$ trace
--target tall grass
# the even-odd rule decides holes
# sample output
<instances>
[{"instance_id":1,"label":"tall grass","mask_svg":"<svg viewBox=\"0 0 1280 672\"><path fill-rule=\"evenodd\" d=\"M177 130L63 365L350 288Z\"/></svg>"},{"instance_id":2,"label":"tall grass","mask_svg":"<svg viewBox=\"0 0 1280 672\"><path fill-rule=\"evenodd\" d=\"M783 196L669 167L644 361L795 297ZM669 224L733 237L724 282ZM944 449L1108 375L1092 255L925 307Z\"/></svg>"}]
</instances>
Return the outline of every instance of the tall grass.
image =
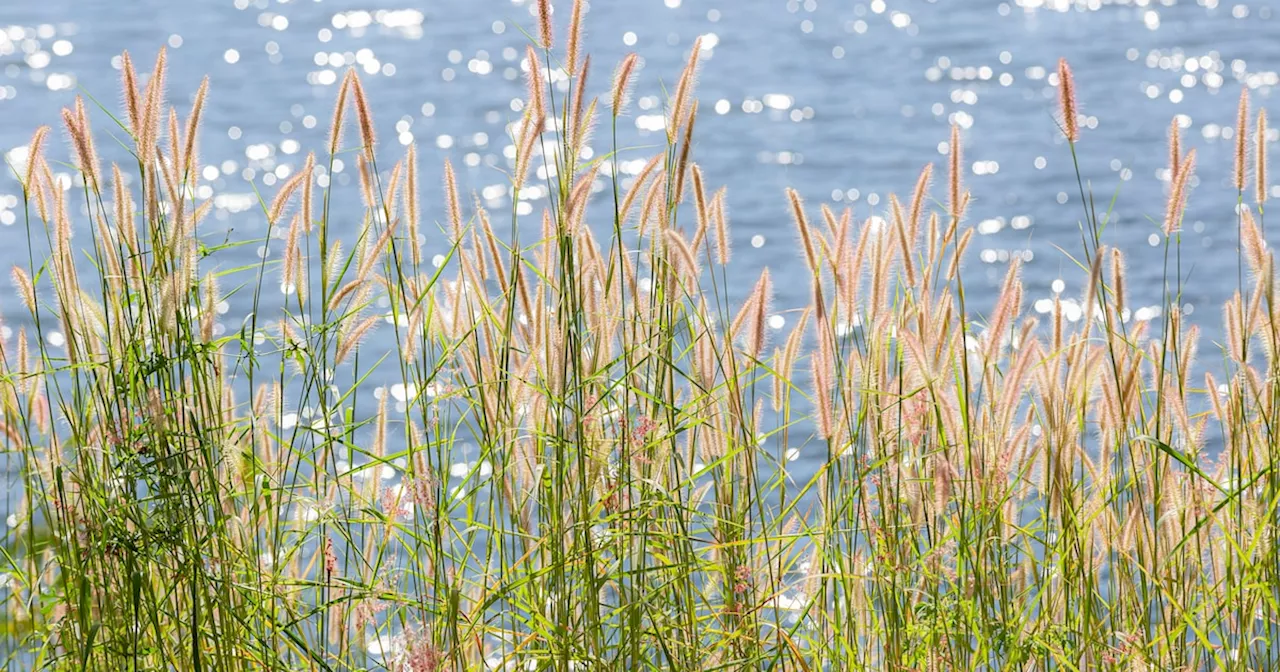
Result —
<instances>
[{"instance_id":1,"label":"tall grass","mask_svg":"<svg viewBox=\"0 0 1280 672\"><path fill-rule=\"evenodd\" d=\"M164 52L144 86L125 55L120 129L137 162L103 169L83 102L63 114L78 170L74 188L61 188L43 154L51 130L37 130L22 180L30 261L11 270L15 290L28 312L3 350L3 444L22 478L2 557L8 668L123 670L1276 670L1280 664L1280 553L1278 547L1280 367L1274 259L1245 200L1245 143L1238 145L1240 291L1223 310L1222 381L1193 373L1199 333L1181 311L1180 223L1195 159L1171 137L1164 310L1157 323L1129 320L1123 253L1104 242L1107 217L1079 177L1084 320L1069 322L1057 297L1046 325L1025 313L1020 263L1011 263L993 308L978 315L964 299L964 260L970 239L959 131L952 131L944 197L933 197L933 166L880 218L861 222L788 193L809 300L785 340L769 342L773 277L766 268L744 302L729 300L730 230L725 192L713 192L693 153L699 44L695 43L668 106L666 146L632 180L622 180L617 151L587 161L592 132L616 141L637 59L621 62L603 104L588 93L589 57L580 53L581 5L575 2L563 52L555 45L549 2L540 0L538 42L528 48L529 84L509 179L515 204L542 174L550 197L536 232L510 212L505 223L464 199L447 164L439 231L424 223L415 149L388 170L361 80L351 71L340 85L329 142L261 205L269 226L264 239L212 244L198 234L211 204L194 199L203 85L185 122L164 107ZM1073 156L1081 143L1070 70L1060 65L1064 133ZM339 154L358 164L359 194L318 185ZM243 244L271 244L273 256L247 268L221 261ZM221 333L217 317L228 297L252 306L239 330ZM1255 129L1258 214L1265 196L1265 118ZM359 199L365 210L360 226L336 225L333 203ZM425 239L448 240L450 251L438 268L422 254ZM796 447L820 465L808 481L792 473ZM568 94L547 84L555 68L572 77Z\"/></svg>"}]
</instances>

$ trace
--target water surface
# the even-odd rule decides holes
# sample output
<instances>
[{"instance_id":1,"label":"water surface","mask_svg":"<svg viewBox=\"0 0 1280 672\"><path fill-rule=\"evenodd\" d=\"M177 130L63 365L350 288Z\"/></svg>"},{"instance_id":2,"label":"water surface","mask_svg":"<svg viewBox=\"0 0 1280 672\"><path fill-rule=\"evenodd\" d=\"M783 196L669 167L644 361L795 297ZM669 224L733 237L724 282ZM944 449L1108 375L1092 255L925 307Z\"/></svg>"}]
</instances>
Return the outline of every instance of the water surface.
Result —
<instances>
[{"instance_id":1,"label":"water surface","mask_svg":"<svg viewBox=\"0 0 1280 672\"><path fill-rule=\"evenodd\" d=\"M976 236L967 278L976 306L984 305L1012 257L1024 258L1028 303L1043 314L1061 292L1070 318L1079 319L1083 277L1075 266L1081 208L1070 154L1057 129L1055 63L1064 55L1074 65L1085 126L1079 165L1101 204L1116 202L1105 239L1128 254L1133 320L1158 318L1163 288L1159 232L1167 182L1165 136L1171 118L1178 114L1187 146L1199 149L1199 164L1184 234L1184 304L1210 342L1220 335L1218 306L1236 289L1235 199L1230 180L1237 95L1246 85L1257 104L1274 108L1280 61L1280 18L1267 2L988 0L595 0L588 13L586 47L593 55L593 91L605 94L613 65L632 49L644 57L631 110L618 129L626 160L643 159L665 140L660 129L664 90L672 87L695 36L705 36L696 158L713 184L727 184L734 245L731 292L743 292L766 264L780 280L772 325L782 335L807 297L806 282L789 282L801 268L783 189L795 185L812 205L851 206L859 219L885 215L889 192L908 192L925 162L935 162L941 176L950 124L962 127ZM360 68L375 110L386 165L411 141L420 146L424 210L441 220L440 165L447 156L459 167L461 188L477 194L496 213L507 209L508 124L517 121L523 89L520 61L533 21L529 2L502 0L129 0L45 0L7 3L0 15L0 151L18 161L36 124L57 125L59 109L83 91L111 110L118 110L119 52L128 48L144 72L161 44L169 45L169 100L184 116L203 74L211 78L201 154L206 166L197 195L218 205L203 231L207 237L261 238L267 230L253 190L267 194L323 142L340 73L351 64ZM0 268L27 263L23 214L15 179L0 177ZM354 231L360 218L350 156L335 180L341 190L334 225ZM242 247L221 259L227 267L280 256L284 245ZM123 135L100 113L94 118L104 158L123 161L127 155L107 137ZM25 320L15 298L0 296L6 338ZM237 330L249 307L232 299L222 328ZM525 226L534 232L543 199L531 202ZM428 237L428 255L445 252L443 235ZM603 128L593 144L597 156L610 150ZM53 156L67 160L66 143L54 143Z\"/></svg>"}]
</instances>

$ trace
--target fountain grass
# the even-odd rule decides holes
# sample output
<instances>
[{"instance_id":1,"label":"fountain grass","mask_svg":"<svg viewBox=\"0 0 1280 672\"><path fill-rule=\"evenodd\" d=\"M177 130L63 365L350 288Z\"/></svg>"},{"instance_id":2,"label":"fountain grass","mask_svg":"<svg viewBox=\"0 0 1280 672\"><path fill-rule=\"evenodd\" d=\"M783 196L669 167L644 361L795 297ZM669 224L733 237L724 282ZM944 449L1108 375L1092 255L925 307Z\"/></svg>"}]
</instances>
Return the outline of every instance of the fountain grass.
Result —
<instances>
[{"instance_id":1,"label":"fountain grass","mask_svg":"<svg viewBox=\"0 0 1280 672\"><path fill-rule=\"evenodd\" d=\"M1155 321L1130 320L1123 253L1103 241L1109 212L1099 210L1077 166L1084 319L1069 321L1058 296L1045 325L1025 313L1019 261L1012 262L992 308L979 314L966 304L964 255L971 238L958 129L951 134L945 204L931 196L932 167L879 218L812 209L788 191L800 251L790 277L809 286L809 305L775 307L767 268L744 301L729 287L730 227L724 191L712 193L694 153L698 43L668 104L665 147L625 179L615 132L637 69L634 55L622 61L602 105L588 91L577 2L563 52L554 46L549 2L540 1L540 41L528 49L529 92L514 134L507 225L463 199L447 166L440 228L423 224L415 150L390 169L374 134L373 109L353 71L341 81L329 143L263 203L265 237L212 244L198 234L211 203L195 199L203 86L185 123L164 108L164 52L145 86L124 57L122 120L111 119L137 162L102 171L83 102L62 115L77 166L73 188L60 187L42 153L49 129L37 130L22 181L29 261L11 272L26 314L3 349L3 449L20 467L1 559L7 669L179 670L1273 670L1279 665L1280 339L1273 256L1259 232L1266 178L1256 190L1258 219L1245 204L1247 99L1242 99L1237 162L1240 291L1223 309L1222 382L1193 370L1199 335L1182 311L1180 223L1195 161L1172 134L1163 311ZM1063 131L1073 159L1081 142L1070 70L1059 65ZM357 168L359 192L323 181L339 157ZM224 332L218 317L230 295L247 310L240 328ZM516 203L542 203L540 232L517 226ZM224 260L249 243L275 251L247 268ZM335 224L332 206L362 201L363 222ZM794 327L771 344L770 311L786 310ZM587 159L592 130L609 134L614 151ZM425 240L449 242L442 264L423 258ZM572 76L568 88L547 86L555 68ZM1265 143L1259 138L1254 172L1265 173ZM796 450L816 468L800 478Z\"/></svg>"}]
</instances>

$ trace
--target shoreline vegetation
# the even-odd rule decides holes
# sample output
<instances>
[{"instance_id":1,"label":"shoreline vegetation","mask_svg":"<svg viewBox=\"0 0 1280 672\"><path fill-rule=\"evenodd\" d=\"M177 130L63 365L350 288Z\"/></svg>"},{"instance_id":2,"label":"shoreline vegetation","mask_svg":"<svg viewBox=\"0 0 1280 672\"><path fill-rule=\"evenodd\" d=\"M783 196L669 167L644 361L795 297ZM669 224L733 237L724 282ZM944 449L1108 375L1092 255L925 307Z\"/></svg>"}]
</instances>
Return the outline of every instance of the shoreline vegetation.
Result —
<instances>
[{"instance_id":1,"label":"shoreline vegetation","mask_svg":"<svg viewBox=\"0 0 1280 672\"><path fill-rule=\"evenodd\" d=\"M24 314L2 349L3 450L20 478L0 557L4 665L7 669L128 670L1108 670L1280 670L1280 321L1274 256L1263 240L1267 121L1241 94L1234 171L1240 291L1223 308L1222 380L1193 374L1199 331L1181 312L1181 216L1194 181L1195 150L1183 151L1176 121L1170 128L1163 312L1152 322L1127 320L1124 253L1106 244L1108 213L1077 166L1080 248L1068 253L1086 282L1086 319L1066 322L1058 298L1044 325L1024 311L1019 261L1010 264L993 309L980 315L965 303L964 253L971 239L959 130L952 128L946 166L923 166L918 182L874 221L806 205L794 189L786 192L810 300L775 343L768 330L773 279L766 268L743 303L726 299L731 234L725 193L696 164L698 41L667 102L666 145L624 184L615 136L639 62L634 53L617 65L607 92L594 98L580 41L584 2L575 1L559 35L542 0L525 62L528 84L509 174L513 204L535 187L548 190L539 233L465 199L446 161L440 230L425 224L415 149L393 159L374 134L373 108L353 70L340 83L328 142L262 202L267 237L212 246L197 235L211 202L193 198L206 79L186 116L166 107L164 50L146 80L122 57L122 111L90 110L81 98L62 115L77 169L70 189L59 185L43 152L58 131L41 126L21 167L29 262L10 271ZM1073 156L1088 149L1077 123L1072 71L1059 63L1060 127ZM90 116L133 152L133 164L101 166ZM221 261L236 245L270 243L283 251L243 269ZM359 169L359 194L320 183L339 155ZM361 199L360 226L331 227L331 204ZM215 328L229 296L251 307L237 332ZM799 446L819 465L813 478L798 482L787 469ZM423 258L426 239L449 241L442 265ZM368 402L374 371L399 381ZM593 133L616 150L582 160ZM558 69L570 86L547 86ZM464 442L479 459L460 462Z\"/></svg>"}]
</instances>

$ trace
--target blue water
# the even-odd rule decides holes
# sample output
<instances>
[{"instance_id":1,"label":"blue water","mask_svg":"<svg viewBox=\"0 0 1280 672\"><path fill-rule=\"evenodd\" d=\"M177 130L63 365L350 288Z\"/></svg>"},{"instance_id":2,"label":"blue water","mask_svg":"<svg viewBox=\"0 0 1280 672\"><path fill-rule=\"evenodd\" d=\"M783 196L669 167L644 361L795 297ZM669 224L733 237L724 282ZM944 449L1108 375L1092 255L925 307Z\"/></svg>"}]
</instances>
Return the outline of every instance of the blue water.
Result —
<instances>
[{"instance_id":1,"label":"blue water","mask_svg":"<svg viewBox=\"0 0 1280 672\"><path fill-rule=\"evenodd\" d=\"M1162 250L1156 243L1165 200L1166 130L1173 115L1181 115L1185 147L1197 147L1200 157L1184 233L1184 303L1209 343L1221 333L1219 305L1236 289L1235 192L1229 183L1237 96L1242 86L1279 121L1280 11L1269 2L993 0L806 0L595 0L587 16L586 49L593 54L593 92L606 93L614 64L632 49L644 58L629 115L619 129L625 159L645 159L664 138L652 129L695 36L708 36L698 94L701 110L695 156L713 185L727 184L733 236L732 292L743 292L766 264L776 275L779 338L807 298L806 283L785 281L800 265L783 189L794 185L812 205L851 206L859 219L885 214L889 192L908 193L926 161L942 176L949 125L961 125L972 200L969 219L978 229L968 267L969 290L980 309L1014 256L1025 258L1028 310L1042 310L1055 292L1079 298L1085 278L1068 255L1078 251L1081 209L1070 155L1055 123L1056 91L1052 77L1059 56L1073 63L1084 122L1080 164L1102 207L1118 197L1105 239L1128 255L1130 304L1137 319L1158 314L1146 307L1161 304ZM357 63L374 106L385 166L412 140L420 147L424 211L441 221L440 164L452 158L464 193L479 193L493 212L506 212L507 125L519 119L511 104L524 95L519 63L533 23L529 2L504 0L128 0L7 0L0 12L0 151L18 158L36 125L46 122L62 140L58 114L79 89L118 111L118 53L127 48L145 73L160 44L169 44L169 101L184 115L204 73L211 79L200 157L208 169L199 196L216 198L217 207L201 231L208 239L264 236L265 220L253 201L254 187L271 195L275 176L300 166L308 149L321 148L342 69ZM0 177L0 268L27 263L16 179ZM336 226L350 234L359 223L359 198L349 161L337 182ZM101 111L94 118L103 157L124 162L109 120ZM25 321L13 295L0 292L6 339ZM224 268L257 261L262 248L250 245L222 255ZM237 330L250 307L232 298L222 328ZM444 236L430 235L427 255L445 252ZM593 144L597 156L610 150L603 128ZM523 221L534 232L543 198ZM66 142L53 142L52 156L67 161Z\"/></svg>"}]
</instances>

